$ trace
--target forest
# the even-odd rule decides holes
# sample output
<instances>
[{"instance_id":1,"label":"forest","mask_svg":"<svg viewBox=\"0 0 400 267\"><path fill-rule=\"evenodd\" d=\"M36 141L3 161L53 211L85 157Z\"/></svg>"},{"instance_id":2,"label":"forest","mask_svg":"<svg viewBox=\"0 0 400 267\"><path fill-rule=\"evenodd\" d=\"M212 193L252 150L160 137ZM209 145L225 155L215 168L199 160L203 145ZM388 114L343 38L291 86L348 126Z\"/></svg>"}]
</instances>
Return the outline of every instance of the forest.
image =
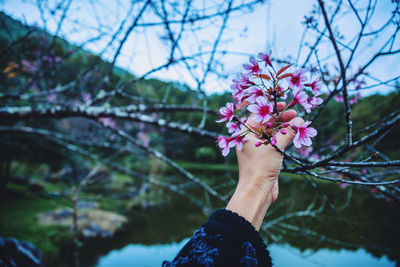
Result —
<instances>
[{"instance_id":1,"label":"forest","mask_svg":"<svg viewBox=\"0 0 400 267\"><path fill-rule=\"evenodd\" d=\"M55 33L41 26L28 24L0 10L0 211L0 236L3 240L12 238L33 244L44 266L116 266L120 259L107 265L105 256L134 244L176 244L191 236L215 209L224 207L232 194L237 180L237 161L235 153L223 156L216 140L228 134L225 125L218 122L221 107L232 100L232 91L229 84L223 92L206 92L207 75L232 80L235 76L226 77L216 57L230 53L218 50L220 35L215 36L207 60L197 55L184 55L186 34L202 30L204 22L218 22L221 34L228 24L227 15L237 12L251 13L262 1L220 1L215 12L188 1L132 1L129 11L136 16L123 19L113 34L109 33L110 41L101 53L86 48L86 40L78 43L59 35L72 1L52 1L37 6L42 15L59 19ZM310 58L303 65L292 58L277 58L271 53L273 63L281 67L291 64L306 69L320 78L322 104L310 113L300 113L319 131L311 146L298 149L290 145L284 153L285 160L281 171L279 199L271 208L260 229L263 239L277 251L286 246L300 255L303 261L323 251L355 253L370 266L394 266L400 262L399 232L400 130L400 76L393 67L394 78L379 80L368 68L380 57L398 57L399 3L392 0L390 20L375 32L365 33L377 3L352 1L330 1L326 10L323 1L317 1L310 17L305 16L304 27L320 36L314 45L308 45ZM139 74L118 65L118 58L128 37L135 34L135 27L150 28L153 15L160 19L159 25L166 33L160 38L169 51L166 63ZM335 15L354 11L356 20L360 21L361 31L347 45L345 37L335 39L338 29L331 29ZM352 59L357 58L363 38L378 37L380 33L395 29L383 46L370 45L377 49L363 66L352 67ZM197 63L203 69L194 86L183 79L163 79L152 74L180 65L195 77ZM329 44L333 56L324 62L325 55L318 56L318 45ZM350 260L338 266L349 266L357 262ZM114 49L111 57L106 58L107 49ZM376 89L370 93L363 93L371 88ZM380 90L383 85L391 89ZM174 255L162 254L172 259ZM136 266L142 266L139 259Z\"/></svg>"}]
</instances>

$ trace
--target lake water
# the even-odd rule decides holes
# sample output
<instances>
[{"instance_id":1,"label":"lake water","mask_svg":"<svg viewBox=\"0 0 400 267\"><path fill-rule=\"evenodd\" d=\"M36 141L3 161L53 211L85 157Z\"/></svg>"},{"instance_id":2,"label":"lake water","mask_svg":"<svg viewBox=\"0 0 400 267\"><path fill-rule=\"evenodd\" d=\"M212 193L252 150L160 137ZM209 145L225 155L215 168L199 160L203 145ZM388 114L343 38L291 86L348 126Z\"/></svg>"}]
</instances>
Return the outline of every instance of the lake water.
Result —
<instances>
[{"instance_id":1,"label":"lake water","mask_svg":"<svg viewBox=\"0 0 400 267\"><path fill-rule=\"evenodd\" d=\"M265 222L272 222L288 214L308 209L317 213L311 216L293 217L280 221L261 233L263 238L268 245L274 264L279 267L284 266L308 267L319 266L396 266L400 261L400 205L385 198L377 198L375 191L364 187L341 187L336 184L329 183L316 185L303 180L295 180L282 178L280 184L280 194L278 200L272 205L265 218ZM83 266L111 267L116 266L160 266L164 260L172 260L188 239L207 219L202 210L193 206L184 198L175 198L164 206L156 207L146 210L133 210L129 217L129 222L121 232L111 239L89 242L82 247L81 253Z\"/></svg>"},{"instance_id":2,"label":"lake water","mask_svg":"<svg viewBox=\"0 0 400 267\"><path fill-rule=\"evenodd\" d=\"M384 267L393 267L397 264L390 260L385 256L379 258L375 257L363 249L359 249L354 251L343 249L337 251L333 251L326 249L321 249L315 252L310 250L301 251L288 245L277 245L273 244L268 246L274 265L281 267L290 267L294 266L299 267L318 267L322 266L327 267L354 266L373 267L377 266ZM149 245L135 244L128 245L122 249L114 250L99 259L97 267L111 267L115 266L124 267L132 266L149 267L161 266L163 261L173 259L180 249L185 245L189 238L188 238L178 243Z\"/></svg>"}]
</instances>

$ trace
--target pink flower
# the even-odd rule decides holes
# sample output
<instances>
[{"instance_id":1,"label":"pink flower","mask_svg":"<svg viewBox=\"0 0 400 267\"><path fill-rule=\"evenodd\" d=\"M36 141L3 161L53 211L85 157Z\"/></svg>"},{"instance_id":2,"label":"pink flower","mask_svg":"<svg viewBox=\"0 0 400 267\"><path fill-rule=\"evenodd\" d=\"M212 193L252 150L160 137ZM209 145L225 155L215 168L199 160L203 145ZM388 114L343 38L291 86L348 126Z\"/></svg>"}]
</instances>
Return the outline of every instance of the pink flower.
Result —
<instances>
[{"instance_id":1,"label":"pink flower","mask_svg":"<svg viewBox=\"0 0 400 267\"><path fill-rule=\"evenodd\" d=\"M39 66L37 62L38 61L32 62L24 59L21 61L22 69L23 70L30 73L34 73L38 71L39 70Z\"/></svg>"},{"instance_id":2,"label":"pink flower","mask_svg":"<svg viewBox=\"0 0 400 267\"><path fill-rule=\"evenodd\" d=\"M55 93L50 93L52 94L49 94L47 98L48 102L54 102L56 100L57 96Z\"/></svg>"},{"instance_id":3,"label":"pink flower","mask_svg":"<svg viewBox=\"0 0 400 267\"><path fill-rule=\"evenodd\" d=\"M349 101L350 104L353 105L351 104L355 104L359 101L357 99L353 98L352 97Z\"/></svg>"},{"instance_id":4,"label":"pink flower","mask_svg":"<svg viewBox=\"0 0 400 267\"><path fill-rule=\"evenodd\" d=\"M273 107L272 103L268 103L266 98L264 97L258 97L256 100L256 104L249 105L247 108L248 110L256 115L254 118L255 121L260 122L264 124L271 118L271 115L270 115L273 111Z\"/></svg>"},{"instance_id":5,"label":"pink flower","mask_svg":"<svg viewBox=\"0 0 400 267\"><path fill-rule=\"evenodd\" d=\"M240 119L240 122L228 122L226 125L227 128L229 133L235 133L240 132L243 127L243 123L244 125L247 121L247 117L244 117Z\"/></svg>"},{"instance_id":6,"label":"pink flower","mask_svg":"<svg viewBox=\"0 0 400 267\"><path fill-rule=\"evenodd\" d=\"M276 94L278 97L279 95L282 100L286 100L287 96L287 94L285 92L284 88L282 88L282 87L278 85L275 90L276 92Z\"/></svg>"},{"instance_id":7,"label":"pink flower","mask_svg":"<svg viewBox=\"0 0 400 267\"><path fill-rule=\"evenodd\" d=\"M359 80L357 79L353 81L354 85L355 85L355 89L358 90L362 88L362 86L366 84L365 80L363 79L364 80Z\"/></svg>"},{"instance_id":8,"label":"pink flower","mask_svg":"<svg viewBox=\"0 0 400 267\"><path fill-rule=\"evenodd\" d=\"M125 122L124 125L125 130L130 131L134 128L134 124L133 124L129 122Z\"/></svg>"},{"instance_id":9,"label":"pink flower","mask_svg":"<svg viewBox=\"0 0 400 267\"><path fill-rule=\"evenodd\" d=\"M149 135L143 132L138 132L137 135L138 138L142 143L145 147L148 147L150 143L150 139Z\"/></svg>"},{"instance_id":10,"label":"pink flower","mask_svg":"<svg viewBox=\"0 0 400 267\"><path fill-rule=\"evenodd\" d=\"M100 120L98 121L100 121L106 126L108 126L112 128L116 128L116 125L115 120L114 122L111 118L107 117L102 117L98 119Z\"/></svg>"},{"instance_id":11,"label":"pink flower","mask_svg":"<svg viewBox=\"0 0 400 267\"><path fill-rule=\"evenodd\" d=\"M307 113L310 113L312 109L313 109L319 105L323 102L323 99L319 97L313 96L315 97L308 98L308 102L311 106L312 107L307 107L306 110Z\"/></svg>"},{"instance_id":12,"label":"pink flower","mask_svg":"<svg viewBox=\"0 0 400 267\"><path fill-rule=\"evenodd\" d=\"M234 117L235 105L232 103L228 102L226 105L226 107L222 107L219 112L219 116L222 118L216 121L218 122L222 122L226 121L230 122L233 118Z\"/></svg>"},{"instance_id":13,"label":"pink flower","mask_svg":"<svg viewBox=\"0 0 400 267\"><path fill-rule=\"evenodd\" d=\"M303 147L302 146L299 150L300 155L304 157L308 157L313 150L313 148L311 147L306 147L308 148Z\"/></svg>"},{"instance_id":14,"label":"pink flower","mask_svg":"<svg viewBox=\"0 0 400 267\"><path fill-rule=\"evenodd\" d=\"M240 150L241 152L243 143L247 142L249 140L247 139L243 136L238 133L236 133L232 135L232 138L234 138L230 143L231 145L232 143L234 147L236 145L238 149L239 150Z\"/></svg>"},{"instance_id":15,"label":"pink flower","mask_svg":"<svg viewBox=\"0 0 400 267\"><path fill-rule=\"evenodd\" d=\"M235 84L232 85L232 88L239 88L243 89L243 90L248 88L253 85L254 85L254 82L250 81L250 79L247 74L245 74L241 73L238 78L239 79L234 79L231 81Z\"/></svg>"},{"instance_id":16,"label":"pink flower","mask_svg":"<svg viewBox=\"0 0 400 267\"><path fill-rule=\"evenodd\" d=\"M88 102L91 98L91 94L89 93L85 93L84 92L83 97L84 102Z\"/></svg>"},{"instance_id":17,"label":"pink flower","mask_svg":"<svg viewBox=\"0 0 400 267\"><path fill-rule=\"evenodd\" d=\"M238 125L238 122L228 122L226 125L227 129L228 127L228 132L230 133L234 133L239 131L240 129Z\"/></svg>"},{"instance_id":18,"label":"pink flower","mask_svg":"<svg viewBox=\"0 0 400 267\"><path fill-rule=\"evenodd\" d=\"M255 103L257 98L260 97L265 97L265 94L263 90L257 87L253 87L253 88L248 89L246 93L248 93L248 98L247 96L246 100L251 103Z\"/></svg>"},{"instance_id":19,"label":"pink flower","mask_svg":"<svg viewBox=\"0 0 400 267\"><path fill-rule=\"evenodd\" d=\"M277 142L276 136L272 136L270 142L271 145L274 146L278 143Z\"/></svg>"},{"instance_id":20,"label":"pink flower","mask_svg":"<svg viewBox=\"0 0 400 267\"><path fill-rule=\"evenodd\" d=\"M290 78L289 82L289 86L292 88L294 88L303 89L303 85L302 82L305 82L307 80L305 76L304 75L302 70L298 70L294 72Z\"/></svg>"},{"instance_id":21,"label":"pink flower","mask_svg":"<svg viewBox=\"0 0 400 267\"><path fill-rule=\"evenodd\" d=\"M270 54L259 53L258 56L259 59L263 62L265 62L265 66L270 65L268 66L272 66L272 64L270 58Z\"/></svg>"},{"instance_id":22,"label":"pink flower","mask_svg":"<svg viewBox=\"0 0 400 267\"><path fill-rule=\"evenodd\" d=\"M360 93L358 93L354 96L353 96L349 99L349 103L352 104L353 104L357 103L360 98L362 97ZM338 102L344 102L344 97L341 95L336 95L335 97L335 101Z\"/></svg>"},{"instance_id":23,"label":"pink flower","mask_svg":"<svg viewBox=\"0 0 400 267\"><path fill-rule=\"evenodd\" d=\"M314 154L310 156L310 160L311 159L315 161L317 161L321 159L319 155L318 154Z\"/></svg>"},{"instance_id":24,"label":"pink flower","mask_svg":"<svg viewBox=\"0 0 400 267\"><path fill-rule=\"evenodd\" d=\"M308 94L303 91L299 90L295 90L294 96L292 100L289 105L289 107L293 107L294 105L299 104L301 105L307 110L312 108L312 106L308 101Z\"/></svg>"},{"instance_id":25,"label":"pink flower","mask_svg":"<svg viewBox=\"0 0 400 267\"><path fill-rule=\"evenodd\" d=\"M306 121L303 125L299 127L295 126L292 126L296 133L296 135L293 142L296 148L300 148L302 145L309 146L312 144L310 137L313 137L317 135L317 130L311 127L306 127L312 123L310 121Z\"/></svg>"},{"instance_id":26,"label":"pink flower","mask_svg":"<svg viewBox=\"0 0 400 267\"><path fill-rule=\"evenodd\" d=\"M354 97L350 99L350 104L356 104L361 97L362 97L360 93L356 93L358 94L354 95Z\"/></svg>"},{"instance_id":27,"label":"pink flower","mask_svg":"<svg viewBox=\"0 0 400 267\"><path fill-rule=\"evenodd\" d=\"M335 97L335 101L338 102L343 102L344 100L343 96L339 95L336 95Z\"/></svg>"},{"instance_id":28,"label":"pink flower","mask_svg":"<svg viewBox=\"0 0 400 267\"><path fill-rule=\"evenodd\" d=\"M351 185L347 183L340 183L340 185L339 186L344 189L348 187L349 186Z\"/></svg>"},{"instance_id":29,"label":"pink flower","mask_svg":"<svg viewBox=\"0 0 400 267\"><path fill-rule=\"evenodd\" d=\"M240 74L239 79L235 80L236 79L232 80L234 84L231 85L231 89L233 90L233 98L239 102L240 104L244 99L246 94L245 90L255 84L249 80L249 77L244 74Z\"/></svg>"},{"instance_id":30,"label":"pink flower","mask_svg":"<svg viewBox=\"0 0 400 267\"><path fill-rule=\"evenodd\" d=\"M231 136L227 138L220 136L217 140L218 145L224 156L228 155L232 147L237 147L238 150L242 149L246 134L253 131L245 126L237 115L244 113L262 126L257 129L255 146L268 145L273 146L277 144L277 134L285 135L289 134L287 127L290 127L289 123L278 122L274 123L273 121L280 113L275 105L282 100L286 100L286 107L282 112L288 108L296 106L305 112L310 112L324 101L320 98L321 80L312 77L309 79L304 69L299 69L296 71L284 72L293 65L291 64L286 65L276 71L271 60L271 53L258 53L258 55L250 57L243 65L244 71L233 80L231 85L233 101L220 108L217 122L224 122ZM308 126L312 123L307 121L300 126L294 127L296 135L294 143L297 148L308 148L312 143L311 138L317 135L317 131L313 128ZM320 157L316 154L311 152L312 148L299 152L311 159ZM332 93L327 89L327 93Z\"/></svg>"},{"instance_id":31,"label":"pink flower","mask_svg":"<svg viewBox=\"0 0 400 267\"><path fill-rule=\"evenodd\" d=\"M221 149L222 153L223 156L227 156L229 153L231 148L235 146L235 143L232 143L232 138L218 137L217 139L218 145Z\"/></svg>"},{"instance_id":32,"label":"pink flower","mask_svg":"<svg viewBox=\"0 0 400 267\"><path fill-rule=\"evenodd\" d=\"M249 60L250 64L243 64L243 68L249 71L253 74L260 74L261 72L261 70L258 64L258 63L254 57L250 57Z\"/></svg>"},{"instance_id":33,"label":"pink flower","mask_svg":"<svg viewBox=\"0 0 400 267\"><path fill-rule=\"evenodd\" d=\"M238 101L239 101L239 102L243 100L245 92L243 88L242 90L242 87L234 85L231 86L233 87L231 87L234 92L233 93L233 98ZM237 87L234 87L235 86Z\"/></svg>"},{"instance_id":34,"label":"pink flower","mask_svg":"<svg viewBox=\"0 0 400 267\"><path fill-rule=\"evenodd\" d=\"M304 84L306 86L311 87L312 93L313 91L314 96L317 96L321 94L320 92L321 86L319 82L321 82L318 79L316 81L315 79L312 83Z\"/></svg>"}]
</instances>

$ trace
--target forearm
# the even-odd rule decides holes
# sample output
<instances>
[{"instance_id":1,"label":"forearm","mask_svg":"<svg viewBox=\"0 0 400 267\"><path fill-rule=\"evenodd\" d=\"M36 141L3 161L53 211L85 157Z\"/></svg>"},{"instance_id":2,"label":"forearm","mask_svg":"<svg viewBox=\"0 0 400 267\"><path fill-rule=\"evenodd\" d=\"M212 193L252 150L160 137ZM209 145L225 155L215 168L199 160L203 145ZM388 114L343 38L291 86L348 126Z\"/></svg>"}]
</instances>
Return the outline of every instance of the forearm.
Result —
<instances>
[{"instance_id":1,"label":"forearm","mask_svg":"<svg viewBox=\"0 0 400 267\"><path fill-rule=\"evenodd\" d=\"M254 147L258 139L249 134L248 140L242 151L237 150L239 170L239 182L233 195L226 208L239 214L251 223L258 232L262 222L269 207L276 199L278 195L278 177L282 166L283 156L280 152L273 147L269 146ZM277 145L282 151L293 140L295 133L290 127L287 127L285 135L281 134L277 135ZM302 125L304 121L298 117L290 121L290 125Z\"/></svg>"},{"instance_id":2,"label":"forearm","mask_svg":"<svg viewBox=\"0 0 400 267\"><path fill-rule=\"evenodd\" d=\"M254 226L257 231L259 231L262 222L269 207L274 200L276 194L271 191L275 190L274 183L277 183L277 178L267 182L261 181L257 183L253 182L249 183L241 183L240 181L234 193L227 206L226 209L237 213L243 217L247 220Z\"/></svg>"}]
</instances>

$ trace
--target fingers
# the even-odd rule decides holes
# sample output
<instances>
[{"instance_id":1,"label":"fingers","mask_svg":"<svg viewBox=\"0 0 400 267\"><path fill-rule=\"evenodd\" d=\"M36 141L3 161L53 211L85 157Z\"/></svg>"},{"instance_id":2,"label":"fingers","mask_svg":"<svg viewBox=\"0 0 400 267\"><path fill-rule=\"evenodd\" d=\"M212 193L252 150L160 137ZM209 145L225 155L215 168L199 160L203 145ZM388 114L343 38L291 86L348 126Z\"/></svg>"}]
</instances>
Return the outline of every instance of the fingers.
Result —
<instances>
[{"instance_id":1,"label":"fingers","mask_svg":"<svg viewBox=\"0 0 400 267\"><path fill-rule=\"evenodd\" d=\"M277 141L277 145L280 149L284 150L286 146L290 143L291 143L295 136L295 132L290 126L284 129L286 129L287 133L284 135L281 133L276 134ZM289 121L289 124L292 125L300 127L304 122L304 120L303 119L299 117L295 117Z\"/></svg>"},{"instance_id":2,"label":"fingers","mask_svg":"<svg viewBox=\"0 0 400 267\"><path fill-rule=\"evenodd\" d=\"M295 110L290 109L283 112L279 115L279 120L285 122L287 122L291 120L296 117L297 113ZM261 128L263 126L261 123L254 120L254 115L252 114L249 118L246 124L254 130L257 130ZM278 102L277 104L277 108L279 112L285 109L286 105L286 103L284 102ZM268 121L272 124L274 124L275 120L276 119L272 118Z\"/></svg>"},{"instance_id":3,"label":"fingers","mask_svg":"<svg viewBox=\"0 0 400 267\"><path fill-rule=\"evenodd\" d=\"M282 113L281 113L279 117L280 121L287 122L293 119L297 116L297 112L294 110L290 109L290 110L285 111Z\"/></svg>"},{"instance_id":4,"label":"fingers","mask_svg":"<svg viewBox=\"0 0 400 267\"><path fill-rule=\"evenodd\" d=\"M285 106L286 108L286 103L284 102L278 102L277 104L277 108L279 112L283 110L284 110Z\"/></svg>"},{"instance_id":5,"label":"fingers","mask_svg":"<svg viewBox=\"0 0 400 267\"><path fill-rule=\"evenodd\" d=\"M246 123L249 127L256 131L257 130L261 128L262 126L262 124L261 123L256 121L253 118L256 116L253 114L251 114L248 119Z\"/></svg>"}]
</instances>

